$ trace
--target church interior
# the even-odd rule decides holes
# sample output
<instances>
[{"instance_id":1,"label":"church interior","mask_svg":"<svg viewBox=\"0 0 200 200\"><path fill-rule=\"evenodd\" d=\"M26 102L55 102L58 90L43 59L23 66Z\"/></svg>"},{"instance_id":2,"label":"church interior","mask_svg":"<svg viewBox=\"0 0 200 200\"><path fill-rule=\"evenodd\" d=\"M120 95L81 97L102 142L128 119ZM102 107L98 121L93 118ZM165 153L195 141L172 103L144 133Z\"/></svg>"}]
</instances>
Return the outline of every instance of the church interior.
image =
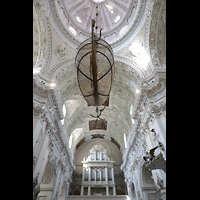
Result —
<instances>
[{"instance_id":1,"label":"church interior","mask_svg":"<svg viewBox=\"0 0 200 200\"><path fill-rule=\"evenodd\" d=\"M86 199L97 200L166 200L166 0L33 0L33 200L82 200Z\"/></svg>"}]
</instances>

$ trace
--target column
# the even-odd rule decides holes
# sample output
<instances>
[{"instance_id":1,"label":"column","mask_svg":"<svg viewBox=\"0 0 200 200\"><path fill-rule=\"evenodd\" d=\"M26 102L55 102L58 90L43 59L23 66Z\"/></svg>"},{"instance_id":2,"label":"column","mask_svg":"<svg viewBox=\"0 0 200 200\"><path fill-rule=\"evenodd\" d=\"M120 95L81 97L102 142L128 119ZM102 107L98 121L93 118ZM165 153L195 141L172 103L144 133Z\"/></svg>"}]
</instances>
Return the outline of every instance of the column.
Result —
<instances>
[{"instance_id":1,"label":"column","mask_svg":"<svg viewBox=\"0 0 200 200\"><path fill-rule=\"evenodd\" d=\"M86 181L85 180L85 167L83 167L82 182Z\"/></svg>"},{"instance_id":2,"label":"column","mask_svg":"<svg viewBox=\"0 0 200 200\"><path fill-rule=\"evenodd\" d=\"M106 184L108 184L108 169L109 168L105 167L105 174Z\"/></svg>"},{"instance_id":3,"label":"column","mask_svg":"<svg viewBox=\"0 0 200 200\"><path fill-rule=\"evenodd\" d=\"M113 189L113 195L116 195L116 189L114 184Z\"/></svg>"},{"instance_id":4,"label":"column","mask_svg":"<svg viewBox=\"0 0 200 200\"><path fill-rule=\"evenodd\" d=\"M109 193L109 188L107 184L106 189L106 194L108 197Z\"/></svg>"},{"instance_id":5,"label":"column","mask_svg":"<svg viewBox=\"0 0 200 200\"><path fill-rule=\"evenodd\" d=\"M102 152L100 150L100 160L102 160Z\"/></svg>"},{"instance_id":6,"label":"column","mask_svg":"<svg viewBox=\"0 0 200 200\"><path fill-rule=\"evenodd\" d=\"M88 187L88 196L90 196L90 191L91 187L89 185Z\"/></svg>"},{"instance_id":7,"label":"column","mask_svg":"<svg viewBox=\"0 0 200 200\"><path fill-rule=\"evenodd\" d=\"M40 172L42 164L44 159L45 153L47 149L49 140L48 136L46 135L41 149L40 152L40 153L38 157L37 164L36 162L35 167L33 173L33 177L36 177L39 172Z\"/></svg>"},{"instance_id":8,"label":"column","mask_svg":"<svg viewBox=\"0 0 200 200\"><path fill-rule=\"evenodd\" d=\"M100 168L100 184L102 184L102 168Z\"/></svg>"},{"instance_id":9,"label":"column","mask_svg":"<svg viewBox=\"0 0 200 200\"><path fill-rule=\"evenodd\" d=\"M91 167L89 165L89 174L88 179L90 185L91 183Z\"/></svg>"},{"instance_id":10,"label":"column","mask_svg":"<svg viewBox=\"0 0 200 200\"><path fill-rule=\"evenodd\" d=\"M109 195L109 191L108 182L108 167L105 167L105 172L106 186L106 195Z\"/></svg>"},{"instance_id":11,"label":"column","mask_svg":"<svg viewBox=\"0 0 200 200\"><path fill-rule=\"evenodd\" d=\"M58 190L56 194L57 194L57 198L59 199L61 198L59 198L60 196L60 195L63 183L63 177L64 179L63 174L61 174L59 185L59 186Z\"/></svg>"},{"instance_id":12,"label":"column","mask_svg":"<svg viewBox=\"0 0 200 200\"><path fill-rule=\"evenodd\" d=\"M114 185L114 168L112 166L111 170L112 178L112 182Z\"/></svg>"},{"instance_id":13,"label":"column","mask_svg":"<svg viewBox=\"0 0 200 200\"><path fill-rule=\"evenodd\" d=\"M81 195L83 195L84 187L85 186L81 186Z\"/></svg>"},{"instance_id":14,"label":"column","mask_svg":"<svg viewBox=\"0 0 200 200\"><path fill-rule=\"evenodd\" d=\"M95 150L94 156L94 160L96 160L96 154L97 154Z\"/></svg>"},{"instance_id":15,"label":"column","mask_svg":"<svg viewBox=\"0 0 200 200\"><path fill-rule=\"evenodd\" d=\"M95 183L96 185L97 175L97 168L95 168Z\"/></svg>"},{"instance_id":16,"label":"column","mask_svg":"<svg viewBox=\"0 0 200 200\"><path fill-rule=\"evenodd\" d=\"M61 167L59 164L57 174L55 175L56 177L55 184L54 182L53 189L53 197L55 197L57 190L56 190L59 184L61 176Z\"/></svg>"},{"instance_id":17,"label":"column","mask_svg":"<svg viewBox=\"0 0 200 200\"><path fill-rule=\"evenodd\" d=\"M133 198L132 194L132 190L131 186L129 182L125 183L127 184L127 189L128 195L132 200ZM138 195L137 197L138 193L136 191L136 199L139 199Z\"/></svg>"}]
</instances>

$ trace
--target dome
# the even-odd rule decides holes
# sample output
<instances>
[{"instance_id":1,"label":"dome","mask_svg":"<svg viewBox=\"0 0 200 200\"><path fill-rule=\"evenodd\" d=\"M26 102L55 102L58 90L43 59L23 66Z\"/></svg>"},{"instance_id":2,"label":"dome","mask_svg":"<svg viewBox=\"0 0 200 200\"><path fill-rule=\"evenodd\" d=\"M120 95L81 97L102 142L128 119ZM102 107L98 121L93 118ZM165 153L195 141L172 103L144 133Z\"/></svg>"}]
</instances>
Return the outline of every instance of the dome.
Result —
<instances>
[{"instance_id":1,"label":"dome","mask_svg":"<svg viewBox=\"0 0 200 200\"><path fill-rule=\"evenodd\" d=\"M64 34L72 37L76 37L77 42L82 42L86 39L91 36L91 20L95 18L98 29L97 30L97 35L99 32L102 28L102 39L106 40L110 44L115 42L121 38L129 31L127 30L133 29L133 25L136 19L136 14L138 11L137 6L138 8L138 0L79 0L73 1L75 0L62 0L64 1L59 1L55 3L54 11L58 19L58 21L63 32L68 32L68 34Z\"/></svg>"}]
</instances>

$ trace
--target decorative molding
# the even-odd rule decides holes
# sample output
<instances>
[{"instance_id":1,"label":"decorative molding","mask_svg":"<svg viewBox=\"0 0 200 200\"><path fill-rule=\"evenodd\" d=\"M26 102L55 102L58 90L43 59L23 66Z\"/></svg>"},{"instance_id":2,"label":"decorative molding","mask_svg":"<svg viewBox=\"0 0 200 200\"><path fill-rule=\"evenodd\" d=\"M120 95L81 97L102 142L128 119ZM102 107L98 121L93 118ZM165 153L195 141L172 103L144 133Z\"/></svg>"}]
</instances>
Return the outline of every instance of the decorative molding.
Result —
<instances>
[{"instance_id":1,"label":"decorative molding","mask_svg":"<svg viewBox=\"0 0 200 200\"><path fill-rule=\"evenodd\" d=\"M44 63L43 67L40 72L41 75L47 77L48 77L49 73L48 75L48 69L50 65L52 57L52 38L51 25L49 19L47 17L45 18L47 33L47 51L46 49L47 56Z\"/></svg>"},{"instance_id":2,"label":"decorative molding","mask_svg":"<svg viewBox=\"0 0 200 200\"><path fill-rule=\"evenodd\" d=\"M142 89L139 98L136 100L133 114L133 118L134 118L136 122L133 129L133 133L130 137L128 146L123 156L123 163L121 166L121 170L122 170L127 173L129 168L130 170L130 166L134 166L134 169L138 164L138 162L143 162L142 160L142 156L138 159L134 156L137 151L139 146L142 144L143 150L145 153L147 149L147 145L144 143L146 135L148 134L149 128L148 123L153 119L153 115L156 114L156 115L160 115L163 110L164 112L166 108L165 97L165 91L166 85L165 78L156 78L156 83L147 87L145 85L145 89ZM161 100L157 101L157 95L158 96L163 100ZM129 155L132 155L132 160L130 161L131 156ZM156 100L157 102L156 104L154 103ZM132 164L129 163L131 162Z\"/></svg>"},{"instance_id":3,"label":"decorative molding","mask_svg":"<svg viewBox=\"0 0 200 200\"><path fill-rule=\"evenodd\" d=\"M166 0L156 0L153 6L151 17L151 23L149 33L149 49L151 57L151 61L154 68L166 68L166 22Z\"/></svg>"},{"instance_id":4,"label":"decorative molding","mask_svg":"<svg viewBox=\"0 0 200 200\"><path fill-rule=\"evenodd\" d=\"M47 163L47 165L46 165L42 180L42 184L50 184L51 181L53 177L53 173L52 164L51 163Z\"/></svg>"},{"instance_id":5,"label":"decorative molding","mask_svg":"<svg viewBox=\"0 0 200 200\"><path fill-rule=\"evenodd\" d=\"M33 3L33 68L39 71L43 68L45 61L46 57L47 45L47 40L46 21L45 16L43 11L42 0L34 0Z\"/></svg>"},{"instance_id":6,"label":"decorative molding","mask_svg":"<svg viewBox=\"0 0 200 200\"><path fill-rule=\"evenodd\" d=\"M58 13L58 10L61 10L63 13L62 17L65 17L66 24L68 24L68 26L73 24L73 28L74 26L74 22L76 22L77 21L71 22L69 19L68 13L65 8L62 1L56 2L57 1L53 1L51 2L47 2L48 6L45 6L51 9L51 14L47 14L51 19L53 23L54 27L62 38L65 40L63 41L68 41L70 42L72 46L76 46L80 44L81 41L77 40L63 24ZM136 31L137 28L141 26L141 22L142 20L144 24L143 14L145 11L146 5L146 1L148 0L142 0L138 1L138 4L135 0L130 3L134 4L131 6L130 13L125 17L127 17L127 22L125 23L133 23L128 26L130 26L129 31L128 31L121 37L117 41L111 42L111 44L114 48L125 42L128 38L132 37ZM80 30L80 31L75 27L76 31L78 31L78 33L79 37L83 38L87 38L89 34L87 34ZM120 23L120 24L114 34L118 33L120 30L124 25L124 23ZM112 37L113 33L113 31L111 34L107 34L103 37L108 37L106 38ZM136 2L137 4L137 8L136 9L134 13L133 11L135 6L134 5ZM113 3L117 3L116 1ZM131 20L128 20L130 18ZM134 19L133 21L132 18Z\"/></svg>"},{"instance_id":7,"label":"decorative molding","mask_svg":"<svg viewBox=\"0 0 200 200\"><path fill-rule=\"evenodd\" d=\"M36 117L40 115L42 113L44 105L45 105L47 97L48 97L49 93L49 88L43 80L41 80L38 76L34 76L36 77L33 77L33 115Z\"/></svg>"}]
</instances>

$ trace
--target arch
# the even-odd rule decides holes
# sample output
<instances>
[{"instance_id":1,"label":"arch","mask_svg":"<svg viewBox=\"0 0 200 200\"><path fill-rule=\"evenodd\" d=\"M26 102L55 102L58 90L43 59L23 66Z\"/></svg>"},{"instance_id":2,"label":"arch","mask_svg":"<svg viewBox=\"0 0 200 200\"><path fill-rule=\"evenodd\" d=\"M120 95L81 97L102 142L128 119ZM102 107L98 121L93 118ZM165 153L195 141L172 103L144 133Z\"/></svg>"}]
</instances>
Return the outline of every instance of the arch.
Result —
<instances>
[{"instance_id":1,"label":"arch","mask_svg":"<svg viewBox=\"0 0 200 200\"><path fill-rule=\"evenodd\" d=\"M103 146L104 148L105 150L106 148L107 154L107 155L111 155L112 153L112 151L109 145L103 141L101 140L94 140L96 141L91 141L90 145L89 143L86 149L87 156L88 155L90 155L90 148L91 150L94 146L99 145Z\"/></svg>"},{"instance_id":2,"label":"arch","mask_svg":"<svg viewBox=\"0 0 200 200\"><path fill-rule=\"evenodd\" d=\"M97 150L102 150L106 148L101 144L96 144L94 145L93 145L92 149Z\"/></svg>"},{"instance_id":3,"label":"arch","mask_svg":"<svg viewBox=\"0 0 200 200\"><path fill-rule=\"evenodd\" d=\"M122 163L122 154L120 150L111 142L108 140L97 139L95 140L88 140L82 144L74 154L74 164L76 165L76 169L77 173L82 173L82 164L81 162L84 158L85 156L85 160L89 155L90 157L90 148L91 150L93 146L97 144L101 144L106 149L107 155L109 158L114 160L116 165L117 165L115 169L120 170L120 166Z\"/></svg>"},{"instance_id":4,"label":"arch","mask_svg":"<svg viewBox=\"0 0 200 200\"><path fill-rule=\"evenodd\" d=\"M132 71L136 76L138 78L145 78L145 74L143 69L141 69L141 67L136 63L132 60L125 58L126 57L115 56L115 62L119 62L120 63L119 67L120 66L130 67Z\"/></svg>"}]
</instances>

